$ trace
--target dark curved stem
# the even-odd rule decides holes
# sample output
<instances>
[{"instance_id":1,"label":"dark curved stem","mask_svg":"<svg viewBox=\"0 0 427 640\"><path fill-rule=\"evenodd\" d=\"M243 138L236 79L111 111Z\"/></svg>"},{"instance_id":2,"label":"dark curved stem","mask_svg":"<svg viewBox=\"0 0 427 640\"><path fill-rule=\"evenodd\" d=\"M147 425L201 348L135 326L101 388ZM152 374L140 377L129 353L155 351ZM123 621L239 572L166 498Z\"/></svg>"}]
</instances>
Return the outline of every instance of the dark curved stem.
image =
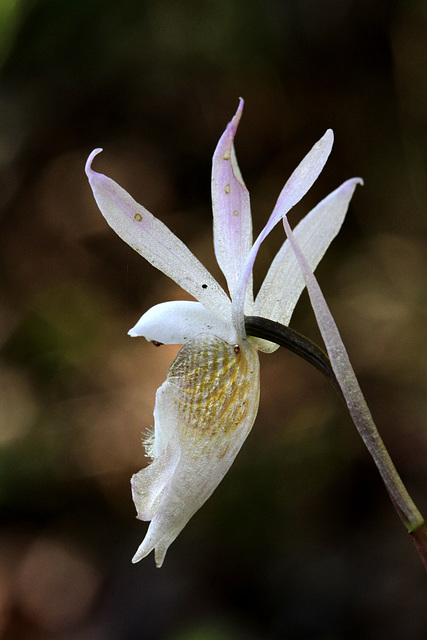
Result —
<instances>
[{"instance_id":1,"label":"dark curved stem","mask_svg":"<svg viewBox=\"0 0 427 640\"><path fill-rule=\"evenodd\" d=\"M253 316L245 316L245 326L247 335L267 340L286 348L306 360L324 374L346 407L347 407L341 388L337 380L329 358L325 352L315 343L297 331L289 327L263 317Z\"/></svg>"}]
</instances>

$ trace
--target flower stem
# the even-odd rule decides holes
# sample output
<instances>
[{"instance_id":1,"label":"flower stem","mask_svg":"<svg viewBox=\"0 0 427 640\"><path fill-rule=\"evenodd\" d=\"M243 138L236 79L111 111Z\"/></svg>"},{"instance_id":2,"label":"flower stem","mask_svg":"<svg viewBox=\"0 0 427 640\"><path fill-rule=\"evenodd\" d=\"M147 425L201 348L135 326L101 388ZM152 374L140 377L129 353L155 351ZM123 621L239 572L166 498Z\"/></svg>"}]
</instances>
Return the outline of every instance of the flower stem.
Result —
<instances>
[{"instance_id":1,"label":"flower stem","mask_svg":"<svg viewBox=\"0 0 427 640\"><path fill-rule=\"evenodd\" d=\"M407 491L395 467L379 434L369 409L364 398L338 329L318 283L309 265L296 240L285 215L283 221L287 236L300 268L308 291L312 307L330 359L332 368L341 388L350 415L378 469L395 508L404 525L411 536L424 567L427 572L427 530L424 520Z\"/></svg>"}]
</instances>

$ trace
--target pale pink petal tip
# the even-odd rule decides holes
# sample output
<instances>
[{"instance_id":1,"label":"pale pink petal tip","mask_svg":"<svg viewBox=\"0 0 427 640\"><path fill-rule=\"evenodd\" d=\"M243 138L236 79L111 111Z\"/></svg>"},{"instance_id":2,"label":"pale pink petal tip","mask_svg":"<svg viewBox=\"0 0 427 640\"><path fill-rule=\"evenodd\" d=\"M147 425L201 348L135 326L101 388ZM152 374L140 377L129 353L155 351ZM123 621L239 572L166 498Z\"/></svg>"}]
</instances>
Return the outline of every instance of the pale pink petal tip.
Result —
<instances>
[{"instance_id":1,"label":"pale pink petal tip","mask_svg":"<svg viewBox=\"0 0 427 640\"><path fill-rule=\"evenodd\" d=\"M227 128L226 131L231 131L231 142L236 132L242 114L244 105L244 101L243 98L239 98L239 104L235 114L232 119Z\"/></svg>"},{"instance_id":2,"label":"pale pink petal tip","mask_svg":"<svg viewBox=\"0 0 427 640\"><path fill-rule=\"evenodd\" d=\"M90 154L88 158L85 167L85 171L88 179L93 171L91 167L92 162L95 156L104 150L101 148L95 148Z\"/></svg>"},{"instance_id":3,"label":"pale pink petal tip","mask_svg":"<svg viewBox=\"0 0 427 640\"><path fill-rule=\"evenodd\" d=\"M239 97L239 103L238 108L236 114L237 115L238 113L240 116L243 110L244 104L244 99L241 97Z\"/></svg>"}]
</instances>

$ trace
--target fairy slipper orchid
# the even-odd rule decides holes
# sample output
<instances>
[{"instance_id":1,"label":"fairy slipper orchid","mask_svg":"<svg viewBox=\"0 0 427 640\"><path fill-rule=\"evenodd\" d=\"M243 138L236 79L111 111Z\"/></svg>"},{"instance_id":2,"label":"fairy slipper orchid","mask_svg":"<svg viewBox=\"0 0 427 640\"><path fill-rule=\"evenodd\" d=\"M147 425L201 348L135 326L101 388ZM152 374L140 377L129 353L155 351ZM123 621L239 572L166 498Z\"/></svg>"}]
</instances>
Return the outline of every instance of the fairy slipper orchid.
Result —
<instances>
[{"instance_id":1,"label":"fairy slipper orchid","mask_svg":"<svg viewBox=\"0 0 427 640\"><path fill-rule=\"evenodd\" d=\"M102 149L95 149L88 158L86 172L99 209L115 232L155 267L168 276L197 300L165 302L150 308L129 332L130 336L142 336L153 342L184 345L168 370L167 379L157 391L154 413L154 432L146 443L147 454L153 461L131 479L132 493L139 519L151 521L145 537L133 559L135 563L154 550L157 567L161 566L168 548L189 520L213 492L228 470L251 429L257 413L259 398L259 366L257 350L272 352L278 345L246 336L244 315L261 316L287 325L304 286L304 280L289 242L285 241L272 263L255 300L252 291L252 270L260 244L270 231L310 188L325 165L333 144L333 133L329 129L305 157L286 183L264 228L253 244L249 195L238 167L233 142L243 107L242 99L236 113L218 142L213 158L212 179L213 230L216 259L226 279L229 296L185 245L163 224L111 179L92 170L92 160ZM316 267L341 226L357 182L356 178L346 182L320 202L296 227L295 235L312 269Z\"/></svg>"}]
</instances>

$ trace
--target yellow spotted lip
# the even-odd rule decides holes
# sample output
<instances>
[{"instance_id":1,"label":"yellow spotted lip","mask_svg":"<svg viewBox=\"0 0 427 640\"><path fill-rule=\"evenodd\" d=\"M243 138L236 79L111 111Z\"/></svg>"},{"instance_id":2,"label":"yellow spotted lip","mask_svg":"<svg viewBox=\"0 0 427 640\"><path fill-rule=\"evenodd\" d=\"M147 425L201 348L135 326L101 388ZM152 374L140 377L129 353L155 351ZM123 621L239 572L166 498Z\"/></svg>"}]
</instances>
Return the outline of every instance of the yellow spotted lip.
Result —
<instances>
[{"instance_id":1,"label":"yellow spotted lip","mask_svg":"<svg viewBox=\"0 0 427 640\"><path fill-rule=\"evenodd\" d=\"M254 365L250 346L243 349L236 345L231 345L211 334L202 334L182 347L168 371L168 380L172 388L183 419L192 428L215 434L232 432L247 416L252 404L249 398L253 381Z\"/></svg>"}]
</instances>

